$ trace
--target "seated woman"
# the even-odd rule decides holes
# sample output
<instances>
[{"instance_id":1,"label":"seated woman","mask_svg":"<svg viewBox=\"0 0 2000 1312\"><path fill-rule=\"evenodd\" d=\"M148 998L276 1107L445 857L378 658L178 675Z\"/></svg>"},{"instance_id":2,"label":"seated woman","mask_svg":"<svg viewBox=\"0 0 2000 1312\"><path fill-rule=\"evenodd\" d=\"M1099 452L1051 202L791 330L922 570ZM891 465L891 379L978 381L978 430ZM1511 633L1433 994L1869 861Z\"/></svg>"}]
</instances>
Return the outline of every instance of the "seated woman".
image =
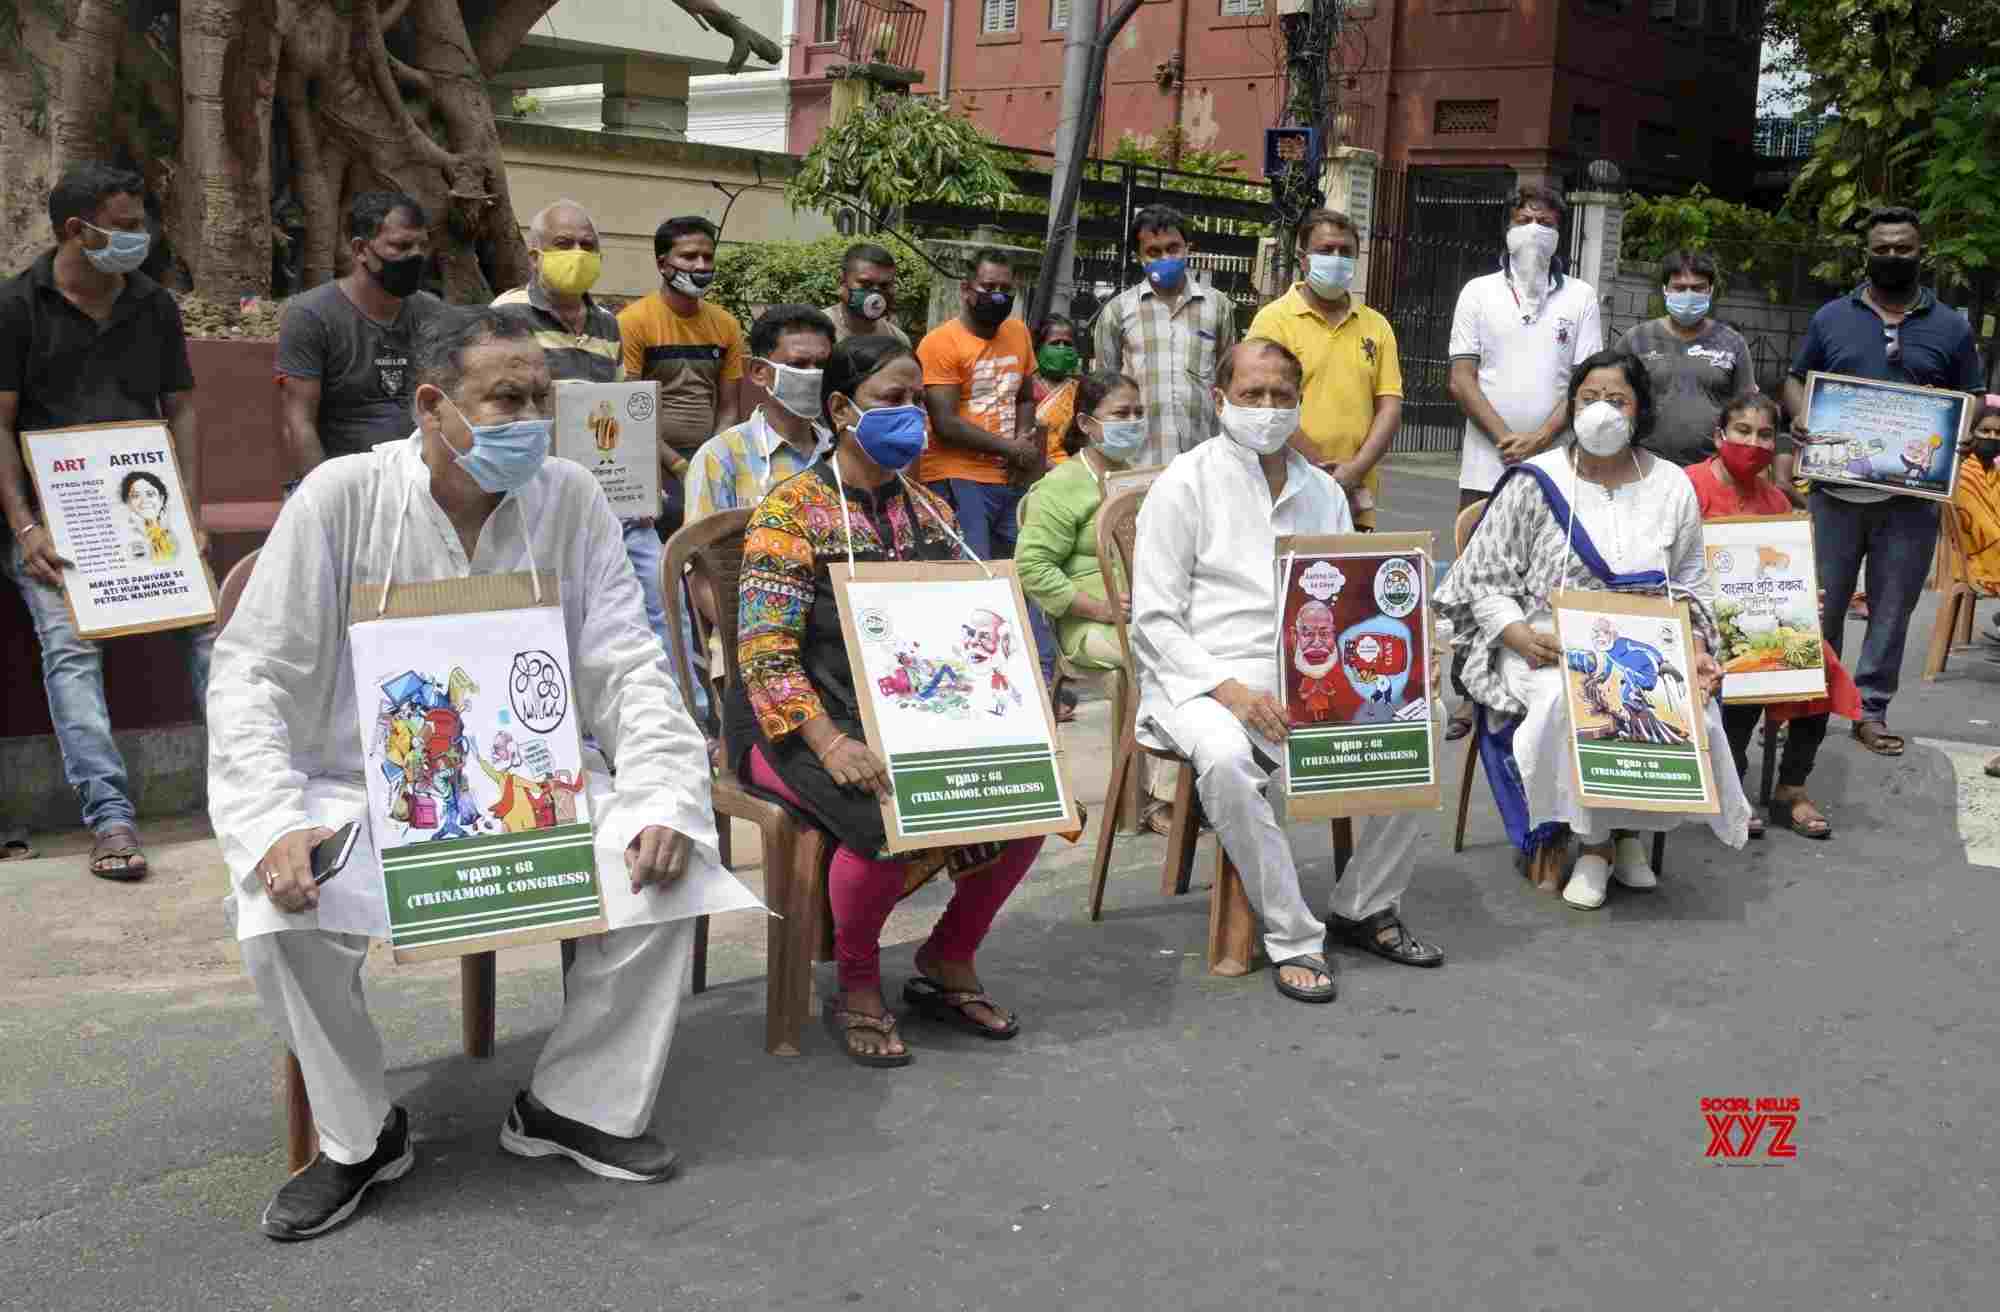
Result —
<instances>
[{"instance_id":1,"label":"seated woman","mask_svg":"<svg viewBox=\"0 0 2000 1312\"><path fill-rule=\"evenodd\" d=\"M1611 878L1632 889L1651 887L1656 880L1636 831L1673 827L1685 816L1582 806L1570 757L1571 726L1564 683L1572 658L1555 636L1550 597L1564 588L1640 592L1687 601L1700 652L1693 672L1654 670L1660 678L1686 678L1690 704L1706 722L1711 771L1722 807L1709 824L1723 841L1738 848L1746 841L1749 808L1735 770L1728 767L1726 739L1715 692L1720 680L1699 509L1688 478L1676 465L1634 448L1653 423L1651 388L1643 363L1629 354L1604 350L1577 366L1569 384L1569 428L1562 442L1505 473L1478 528L1436 595L1437 608L1453 624L1453 642L1465 655L1464 680L1480 710L1481 755L1509 833L1535 885L1549 892L1560 886L1571 833L1584 841L1563 897L1575 907L1601 907ZM1621 687L1624 714L1642 731L1654 716L1633 714L1629 688ZM1652 729L1680 734L1679 727L1662 723Z\"/></svg>"},{"instance_id":2,"label":"seated woman","mask_svg":"<svg viewBox=\"0 0 2000 1312\"><path fill-rule=\"evenodd\" d=\"M1721 410L1714 434L1716 454L1687 470L1703 519L1793 514L1793 507L1783 491L1762 475L1773 461L1781 410L1771 395L1752 390L1738 394ZM1851 679L1830 652L1824 653L1832 695L1823 708L1812 702L1724 705L1722 716L1738 778L1747 776L1749 743L1759 721L1768 713L1773 722L1790 723L1771 799L1772 820L1805 837L1821 840L1831 837L1830 823L1808 796L1805 787L1827 728L1827 720L1814 712L1820 709L1837 710L1853 719L1860 714L1858 696ZM1762 817L1751 816L1748 837L1761 840L1766 829Z\"/></svg>"},{"instance_id":3,"label":"seated woman","mask_svg":"<svg viewBox=\"0 0 2000 1312\"><path fill-rule=\"evenodd\" d=\"M996 914L1036 857L1041 838L890 857L879 800L891 786L884 761L867 745L829 572L834 564L958 559L963 547L950 506L902 473L924 448L926 436L922 370L910 348L885 335L855 336L835 347L822 377L822 417L839 437L832 456L774 487L754 511L748 527L740 586L739 659L742 677L726 706L725 736L738 777L789 802L831 833L838 844L828 875L842 1001L827 1010L828 1027L843 1031L847 1054L863 1066L903 1066L912 1060L882 999L878 947L881 929L896 902L942 868L957 882L949 907L915 958L920 974L905 985L904 1000L927 1016L993 1039L1012 1039L1019 1024L982 992L973 959Z\"/></svg>"},{"instance_id":4,"label":"seated woman","mask_svg":"<svg viewBox=\"0 0 2000 1312\"><path fill-rule=\"evenodd\" d=\"M1129 617L1130 595L1122 580L1116 590L1108 587L1097 552L1096 515L1104 499L1104 481L1109 472L1126 467L1143 452L1147 436L1143 405L1136 382L1114 371L1099 371L1081 378L1075 393L1075 416L1066 443L1067 460L1038 481L1030 498L1016 546L1015 563L1024 594L1054 622L1059 649L1072 666L1092 670L1117 670L1124 662L1116 627L1118 607ZM1143 822L1156 833L1168 833L1171 817L1170 794L1164 797L1156 790L1171 787L1172 775L1152 768L1153 758L1141 759L1150 796Z\"/></svg>"}]
</instances>

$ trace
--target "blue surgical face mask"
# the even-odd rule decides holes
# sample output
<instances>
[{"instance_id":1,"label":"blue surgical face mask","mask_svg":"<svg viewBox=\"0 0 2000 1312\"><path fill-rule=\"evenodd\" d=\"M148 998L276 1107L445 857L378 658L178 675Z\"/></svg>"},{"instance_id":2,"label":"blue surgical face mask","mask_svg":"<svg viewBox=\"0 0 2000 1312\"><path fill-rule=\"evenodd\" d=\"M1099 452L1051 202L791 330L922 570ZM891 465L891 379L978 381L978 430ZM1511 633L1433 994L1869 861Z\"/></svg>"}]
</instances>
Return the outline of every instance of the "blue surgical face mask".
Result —
<instances>
[{"instance_id":1,"label":"blue surgical face mask","mask_svg":"<svg viewBox=\"0 0 2000 1312\"><path fill-rule=\"evenodd\" d=\"M83 247L83 254L98 271L109 274L124 274L136 271L145 263L150 249L150 234L144 231L136 232L103 229L85 221L84 226L106 237L109 244L100 248Z\"/></svg>"},{"instance_id":2,"label":"blue surgical face mask","mask_svg":"<svg viewBox=\"0 0 2000 1312\"><path fill-rule=\"evenodd\" d=\"M858 422L850 428L864 454L877 465L892 472L902 470L915 461L925 448L928 430L925 407L913 404L875 408L862 411Z\"/></svg>"},{"instance_id":3,"label":"blue surgical face mask","mask_svg":"<svg viewBox=\"0 0 2000 1312\"><path fill-rule=\"evenodd\" d=\"M1142 419L1100 419L1090 415L1091 420L1097 431L1095 445L1106 460L1120 464L1127 464L1143 450L1148 437L1146 421Z\"/></svg>"},{"instance_id":4,"label":"blue surgical face mask","mask_svg":"<svg viewBox=\"0 0 2000 1312\"><path fill-rule=\"evenodd\" d=\"M1313 291L1328 297L1337 296L1347 291L1351 285L1355 270L1355 261L1353 257L1337 254L1310 253L1307 257L1306 281Z\"/></svg>"},{"instance_id":5,"label":"blue surgical face mask","mask_svg":"<svg viewBox=\"0 0 2000 1312\"><path fill-rule=\"evenodd\" d=\"M485 493L497 495L517 491L531 480L543 465L550 447L551 421L546 419L524 419L501 424L473 426L447 395L446 402L471 432L473 447L462 453L453 450L453 459Z\"/></svg>"},{"instance_id":6,"label":"blue surgical face mask","mask_svg":"<svg viewBox=\"0 0 2000 1312\"><path fill-rule=\"evenodd\" d=\"M1684 326L1694 324L1708 314L1712 303L1711 293L1692 291L1664 291L1664 299L1668 312L1675 322Z\"/></svg>"},{"instance_id":7,"label":"blue surgical face mask","mask_svg":"<svg viewBox=\"0 0 2000 1312\"><path fill-rule=\"evenodd\" d=\"M1184 257L1155 259L1143 267L1154 290L1171 293L1179 289L1185 283L1187 262Z\"/></svg>"}]
</instances>

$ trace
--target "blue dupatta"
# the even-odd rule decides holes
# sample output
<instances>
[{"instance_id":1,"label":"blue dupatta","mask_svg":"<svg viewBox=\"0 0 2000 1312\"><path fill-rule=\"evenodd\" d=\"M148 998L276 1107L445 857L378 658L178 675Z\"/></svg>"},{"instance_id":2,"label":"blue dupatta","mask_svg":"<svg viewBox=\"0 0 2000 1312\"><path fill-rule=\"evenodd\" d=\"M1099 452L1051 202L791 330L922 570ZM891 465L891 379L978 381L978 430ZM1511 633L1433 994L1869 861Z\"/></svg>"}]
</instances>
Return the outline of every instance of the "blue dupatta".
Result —
<instances>
[{"instance_id":1,"label":"blue dupatta","mask_svg":"<svg viewBox=\"0 0 2000 1312\"><path fill-rule=\"evenodd\" d=\"M1485 705L1477 707L1477 750L1510 841L1523 854L1532 855L1567 835L1565 825L1555 821L1532 827L1524 785L1512 748L1518 717L1495 726ZM1510 479L1525 475L1535 483L1558 521L1569 525L1569 551L1609 590L1660 590L1668 584L1664 570L1650 570L1622 573L1613 572L1585 529L1574 524L1572 508L1552 477L1543 469L1524 463L1511 466L1497 483L1487 503L1490 508Z\"/></svg>"}]
</instances>

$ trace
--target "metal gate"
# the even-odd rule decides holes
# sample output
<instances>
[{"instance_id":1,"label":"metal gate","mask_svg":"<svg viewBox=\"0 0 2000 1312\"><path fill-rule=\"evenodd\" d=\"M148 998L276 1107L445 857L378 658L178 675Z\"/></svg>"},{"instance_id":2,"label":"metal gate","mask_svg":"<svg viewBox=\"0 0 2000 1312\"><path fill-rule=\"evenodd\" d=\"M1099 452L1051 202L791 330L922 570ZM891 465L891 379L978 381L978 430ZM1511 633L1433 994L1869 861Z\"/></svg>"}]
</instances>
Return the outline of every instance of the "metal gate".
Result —
<instances>
[{"instance_id":1,"label":"metal gate","mask_svg":"<svg viewBox=\"0 0 2000 1312\"><path fill-rule=\"evenodd\" d=\"M1496 269L1516 175L1508 169L1468 171L1417 168L1404 172L1384 170L1378 174L1375 224L1371 235L1367 302L1389 319L1394 330L1404 378L1403 421L1393 451L1457 451L1465 420L1447 392L1450 366L1449 339L1459 292L1467 281Z\"/></svg>"}]
</instances>

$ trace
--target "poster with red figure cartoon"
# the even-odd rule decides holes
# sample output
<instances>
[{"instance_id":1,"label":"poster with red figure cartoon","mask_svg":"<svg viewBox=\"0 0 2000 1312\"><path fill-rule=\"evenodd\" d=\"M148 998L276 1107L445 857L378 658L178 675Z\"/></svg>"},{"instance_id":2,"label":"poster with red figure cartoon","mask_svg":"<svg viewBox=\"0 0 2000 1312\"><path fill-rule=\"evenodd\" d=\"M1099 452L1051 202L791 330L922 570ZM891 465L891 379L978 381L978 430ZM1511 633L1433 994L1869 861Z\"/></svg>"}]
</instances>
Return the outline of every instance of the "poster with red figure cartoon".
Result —
<instances>
[{"instance_id":1,"label":"poster with red figure cartoon","mask_svg":"<svg viewBox=\"0 0 2000 1312\"><path fill-rule=\"evenodd\" d=\"M1289 726L1285 787L1289 814L1298 818L1368 814L1409 809L1436 809L1441 803L1436 764L1438 749L1431 697L1433 654L1430 619L1432 535L1426 533L1279 538L1277 550L1277 652L1282 698Z\"/></svg>"}]
</instances>

